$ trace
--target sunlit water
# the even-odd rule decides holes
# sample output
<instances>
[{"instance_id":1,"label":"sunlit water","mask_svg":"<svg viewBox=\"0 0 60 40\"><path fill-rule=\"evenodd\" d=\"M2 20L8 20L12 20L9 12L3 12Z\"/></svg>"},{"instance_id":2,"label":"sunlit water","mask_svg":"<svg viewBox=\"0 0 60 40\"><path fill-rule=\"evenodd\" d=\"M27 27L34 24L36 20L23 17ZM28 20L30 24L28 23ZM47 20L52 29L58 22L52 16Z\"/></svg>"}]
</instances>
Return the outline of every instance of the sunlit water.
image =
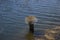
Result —
<instances>
[{"instance_id":1,"label":"sunlit water","mask_svg":"<svg viewBox=\"0 0 60 40\"><path fill-rule=\"evenodd\" d=\"M58 0L0 0L0 40L25 40L24 36L26 35L24 34L27 34L29 26L28 28L28 26L25 22L25 17L29 15L32 15L37 17L38 18L38 22L36 23L35 24L35 32L37 30L42 30L40 29L44 30L42 29L52 28L56 26L60 26L60 1ZM41 31L39 31L39 32L40 32Z\"/></svg>"}]
</instances>

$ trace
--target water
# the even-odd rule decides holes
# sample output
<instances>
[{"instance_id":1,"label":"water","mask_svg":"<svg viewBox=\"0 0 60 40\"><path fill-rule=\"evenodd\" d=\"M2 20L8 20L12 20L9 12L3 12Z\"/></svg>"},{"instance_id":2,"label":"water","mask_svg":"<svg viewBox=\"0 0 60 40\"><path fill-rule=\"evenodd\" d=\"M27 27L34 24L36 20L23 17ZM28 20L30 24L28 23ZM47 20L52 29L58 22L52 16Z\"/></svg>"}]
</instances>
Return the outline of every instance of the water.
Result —
<instances>
[{"instance_id":1,"label":"water","mask_svg":"<svg viewBox=\"0 0 60 40\"><path fill-rule=\"evenodd\" d=\"M29 28L27 24L25 22L25 17L29 15L32 15L37 17L38 19L38 21L35 25L35 30L45 29L50 28L52 28L56 26L60 26L60 1L58 0L0 0L0 40L25 40L24 36L26 36L24 35L28 32L28 28Z\"/></svg>"}]
</instances>

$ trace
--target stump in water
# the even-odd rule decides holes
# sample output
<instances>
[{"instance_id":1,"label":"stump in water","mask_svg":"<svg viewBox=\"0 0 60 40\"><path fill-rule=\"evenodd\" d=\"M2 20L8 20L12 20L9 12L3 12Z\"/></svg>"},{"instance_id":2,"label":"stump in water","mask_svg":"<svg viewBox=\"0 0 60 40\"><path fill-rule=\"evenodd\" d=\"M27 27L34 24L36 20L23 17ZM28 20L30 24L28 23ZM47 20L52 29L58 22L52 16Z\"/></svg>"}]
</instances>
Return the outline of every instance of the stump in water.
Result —
<instances>
[{"instance_id":1,"label":"stump in water","mask_svg":"<svg viewBox=\"0 0 60 40\"><path fill-rule=\"evenodd\" d=\"M34 40L34 23L38 21L37 20L35 16L28 16L25 18L25 22L29 25L29 31L27 35L26 34L26 39L29 40Z\"/></svg>"},{"instance_id":2,"label":"stump in water","mask_svg":"<svg viewBox=\"0 0 60 40\"><path fill-rule=\"evenodd\" d=\"M25 21L29 26L29 32L34 33L34 23L37 22L37 18L34 16L27 16L25 20Z\"/></svg>"}]
</instances>

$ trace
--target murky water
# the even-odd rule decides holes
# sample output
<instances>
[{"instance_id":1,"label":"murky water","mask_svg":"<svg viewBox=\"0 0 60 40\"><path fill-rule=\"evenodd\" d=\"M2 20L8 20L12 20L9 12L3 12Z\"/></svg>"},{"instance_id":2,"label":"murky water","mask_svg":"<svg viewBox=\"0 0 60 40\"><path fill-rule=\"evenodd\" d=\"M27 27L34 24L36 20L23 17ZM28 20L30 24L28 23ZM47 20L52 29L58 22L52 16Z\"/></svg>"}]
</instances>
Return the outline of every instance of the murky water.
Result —
<instances>
[{"instance_id":1,"label":"murky water","mask_svg":"<svg viewBox=\"0 0 60 40\"><path fill-rule=\"evenodd\" d=\"M29 28L27 24L25 22L25 17L29 15L32 15L37 17L38 19L38 21L35 25L35 30L46 29L47 28L51 28L56 26L60 26L60 1L58 0L0 0L0 40L25 40L25 38L24 37L27 32L28 32L28 28Z\"/></svg>"}]
</instances>

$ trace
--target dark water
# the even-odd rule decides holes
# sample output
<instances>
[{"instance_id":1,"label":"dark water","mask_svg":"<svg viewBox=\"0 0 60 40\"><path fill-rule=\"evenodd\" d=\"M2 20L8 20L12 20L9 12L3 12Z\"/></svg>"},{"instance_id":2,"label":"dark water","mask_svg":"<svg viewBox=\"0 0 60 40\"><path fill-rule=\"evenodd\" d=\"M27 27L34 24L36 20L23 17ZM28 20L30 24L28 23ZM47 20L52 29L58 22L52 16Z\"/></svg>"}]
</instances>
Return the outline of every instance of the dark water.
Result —
<instances>
[{"instance_id":1,"label":"dark water","mask_svg":"<svg viewBox=\"0 0 60 40\"><path fill-rule=\"evenodd\" d=\"M38 21L35 25L35 30L40 30L41 28L45 29L48 28L52 28L56 26L60 26L60 0L0 0L0 40L25 40L24 35L25 37L25 35L28 31L28 26L29 25L25 24L25 17L29 15L32 15L37 17L38 19Z\"/></svg>"}]
</instances>

